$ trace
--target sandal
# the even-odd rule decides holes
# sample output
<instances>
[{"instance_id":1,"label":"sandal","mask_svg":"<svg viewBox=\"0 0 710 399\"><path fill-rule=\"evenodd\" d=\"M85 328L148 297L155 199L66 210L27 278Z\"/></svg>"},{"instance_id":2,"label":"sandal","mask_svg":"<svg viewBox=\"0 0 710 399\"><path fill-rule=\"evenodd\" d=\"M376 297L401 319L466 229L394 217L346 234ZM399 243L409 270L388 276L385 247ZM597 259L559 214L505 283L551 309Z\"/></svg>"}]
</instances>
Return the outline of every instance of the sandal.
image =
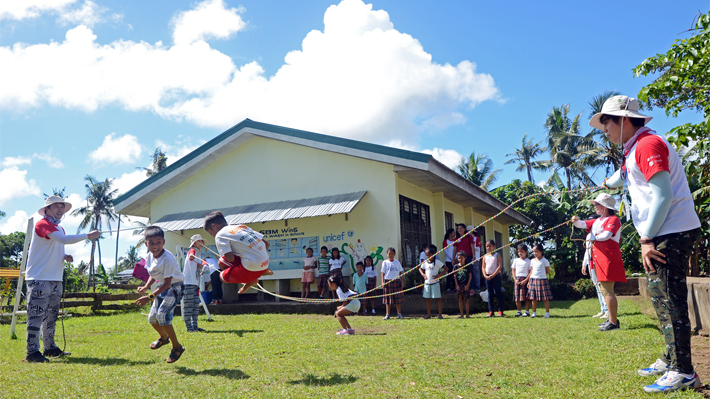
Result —
<instances>
[{"instance_id":1,"label":"sandal","mask_svg":"<svg viewBox=\"0 0 710 399\"><path fill-rule=\"evenodd\" d=\"M169 357L166 362L168 363L172 363L177 362L186 349L184 346L181 346L178 350L172 349L169 356Z\"/></svg>"},{"instance_id":2,"label":"sandal","mask_svg":"<svg viewBox=\"0 0 710 399\"><path fill-rule=\"evenodd\" d=\"M150 349L154 350L158 349L163 346L171 342L170 341L169 337L164 340L161 338L160 338L150 344Z\"/></svg>"}]
</instances>

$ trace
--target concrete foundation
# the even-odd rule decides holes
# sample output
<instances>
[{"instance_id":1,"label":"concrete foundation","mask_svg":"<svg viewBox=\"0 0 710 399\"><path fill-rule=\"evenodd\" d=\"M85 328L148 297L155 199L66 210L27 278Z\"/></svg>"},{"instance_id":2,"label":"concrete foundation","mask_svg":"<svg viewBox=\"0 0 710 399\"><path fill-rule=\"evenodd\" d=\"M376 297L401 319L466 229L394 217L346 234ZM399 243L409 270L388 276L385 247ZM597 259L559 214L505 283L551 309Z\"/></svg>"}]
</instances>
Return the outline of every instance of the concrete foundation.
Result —
<instances>
[{"instance_id":1,"label":"concrete foundation","mask_svg":"<svg viewBox=\"0 0 710 399\"><path fill-rule=\"evenodd\" d=\"M687 277L688 294L689 316L692 328L706 335L710 334L710 306L707 305L710 304L710 278ZM639 291L642 296L650 300L650 298L645 278L639 280Z\"/></svg>"}]
</instances>

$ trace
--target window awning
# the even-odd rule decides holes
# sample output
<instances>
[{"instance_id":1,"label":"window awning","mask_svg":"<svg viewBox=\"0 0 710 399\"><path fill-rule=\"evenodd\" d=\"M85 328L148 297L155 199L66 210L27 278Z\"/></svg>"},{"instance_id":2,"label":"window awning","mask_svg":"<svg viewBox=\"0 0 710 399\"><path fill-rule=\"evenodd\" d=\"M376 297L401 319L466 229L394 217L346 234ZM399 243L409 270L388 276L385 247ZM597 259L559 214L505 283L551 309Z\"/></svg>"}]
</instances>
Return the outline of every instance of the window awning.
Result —
<instances>
[{"instance_id":1,"label":"window awning","mask_svg":"<svg viewBox=\"0 0 710 399\"><path fill-rule=\"evenodd\" d=\"M169 231L199 229L203 228L205 215L216 210L221 210L229 224L246 224L320 216L337 214L350 213L365 195L367 191L356 192L323 197L239 206L227 208L194 211L165 215L153 224Z\"/></svg>"}]
</instances>

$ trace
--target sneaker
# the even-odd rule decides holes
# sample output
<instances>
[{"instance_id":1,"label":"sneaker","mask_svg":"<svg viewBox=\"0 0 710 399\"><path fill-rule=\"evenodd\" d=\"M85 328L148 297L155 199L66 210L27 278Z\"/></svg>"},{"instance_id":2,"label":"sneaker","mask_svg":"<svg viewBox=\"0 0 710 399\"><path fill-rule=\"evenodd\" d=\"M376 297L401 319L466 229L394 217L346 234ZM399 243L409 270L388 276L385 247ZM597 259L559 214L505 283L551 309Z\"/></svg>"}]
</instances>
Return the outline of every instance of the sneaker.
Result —
<instances>
[{"instance_id":1,"label":"sneaker","mask_svg":"<svg viewBox=\"0 0 710 399\"><path fill-rule=\"evenodd\" d=\"M610 331L620 329L620 321L617 320L617 323L613 323L609 322L607 323L603 326L598 329L598 331Z\"/></svg>"},{"instance_id":2,"label":"sneaker","mask_svg":"<svg viewBox=\"0 0 710 399\"><path fill-rule=\"evenodd\" d=\"M598 324L597 328L598 327L600 327L600 328L605 326L606 324L610 324L610 322L608 319L606 320L602 323Z\"/></svg>"},{"instance_id":3,"label":"sneaker","mask_svg":"<svg viewBox=\"0 0 710 399\"><path fill-rule=\"evenodd\" d=\"M525 311L522 315L522 317L530 317L530 313L527 311Z\"/></svg>"},{"instance_id":4,"label":"sneaker","mask_svg":"<svg viewBox=\"0 0 710 399\"><path fill-rule=\"evenodd\" d=\"M597 314L590 317L597 318L603 317L604 313L605 312L600 312Z\"/></svg>"},{"instance_id":5,"label":"sneaker","mask_svg":"<svg viewBox=\"0 0 710 399\"><path fill-rule=\"evenodd\" d=\"M518 311L514 316L515 317L520 317L522 316L522 312Z\"/></svg>"},{"instance_id":6,"label":"sneaker","mask_svg":"<svg viewBox=\"0 0 710 399\"><path fill-rule=\"evenodd\" d=\"M384 316L383 319L384 320L388 320L390 319L390 315L388 314Z\"/></svg>"},{"instance_id":7,"label":"sneaker","mask_svg":"<svg viewBox=\"0 0 710 399\"><path fill-rule=\"evenodd\" d=\"M404 319L403 315L401 313L397 315L397 318L400 319Z\"/></svg>"},{"instance_id":8,"label":"sneaker","mask_svg":"<svg viewBox=\"0 0 710 399\"><path fill-rule=\"evenodd\" d=\"M343 335L353 335L355 334L354 329L347 329L345 334Z\"/></svg>"},{"instance_id":9,"label":"sneaker","mask_svg":"<svg viewBox=\"0 0 710 399\"><path fill-rule=\"evenodd\" d=\"M372 309L372 313L373 315L377 313L376 312L375 309Z\"/></svg>"},{"instance_id":10,"label":"sneaker","mask_svg":"<svg viewBox=\"0 0 710 399\"><path fill-rule=\"evenodd\" d=\"M652 376L664 374L668 371L668 364L661 359L657 359L654 363L649 366L649 367L638 370L638 374L641 376Z\"/></svg>"},{"instance_id":11,"label":"sneaker","mask_svg":"<svg viewBox=\"0 0 710 399\"><path fill-rule=\"evenodd\" d=\"M504 315L502 311L499 311L496 315L496 317L503 317Z\"/></svg>"},{"instance_id":12,"label":"sneaker","mask_svg":"<svg viewBox=\"0 0 710 399\"><path fill-rule=\"evenodd\" d=\"M442 315L438 315L437 319L443 319L443 316Z\"/></svg>"},{"instance_id":13,"label":"sneaker","mask_svg":"<svg viewBox=\"0 0 710 399\"><path fill-rule=\"evenodd\" d=\"M551 318L550 313L546 313L544 317L545 318L550 318L550 316Z\"/></svg>"},{"instance_id":14,"label":"sneaker","mask_svg":"<svg viewBox=\"0 0 710 399\"><path fill-rule=\"evenodd\" d=\"M430 319L430 317L431 316L428 315L424 316L425 321L426 319Z\"/></svg>"},{"instance_id":15,"label":"sneaker","mask_svg":"<svg viewBox=\"0 0 710 399\"><path fill-rule=\"evenodd\" d=\"M692 389L699 390L702 386L700 379L696 372L689 378L678 372L674 371L667 371L663 377L652 384L644 387L644 391L648 393L663 393L677 390L688 389Z\"/></svg>"},{"instance_id":16,"label":"sneaker","mask_svg":"<svg viewBox=\"0 0 710 399\"><path fill-rule=\"evenodd\" d=\"M608 312L606 312L600 316L598 317L601 319L606 320L610 317L609 316Z\"/></svg>"},{"instance_id":17,"label":"sneaker","mask_svg":"<svg viewBox=\"0 0 710 399\"><path fill-rule=\"evenodd\" d=\"M530 316L530 318L535 318L537 317L536 312L533 312Z\"/></svg>"},{"instance_id":18,"label":"sneaker","mask_svg":"<svg viewBox=\"0 0 710 399\"><path fill-rule=\"evenodd\" d=\"M56 358L64 356L69 354L68 352L64 352L60 349L56 347L48 350L44 350L43 355L44 357L49 358Z\"/></svg>"},{"instance_id":19,"label":"sneaker","mask_svg":"<svg viewBox=\"0 0 710 399\"><path fill-rule=\"evenodd\" d=\"M486 317L487 318L489 318L493 316L493 312L489 312Z\"/></svg>"},{"instance_id":20,"label":"sneaker","mask_svg":"<svg viewBox=\"0 0 710 399\"><path fill-rule=\"evenodd\" d=\"M348 331L349 330L343 329L342 329L337 332L336 331L336 335L347 335Z\"/></svg>"},{"instance_id":21,"label":"sneaker","mask_svg":"<svg viewBox=\"0 0 710 399\"><path fill-rule=\"evenodd\" d=\"M38 351L36 351L26 356L25 361L29 363L39 363L48 362L49 360Z\"/></svg>"}]
</instances>

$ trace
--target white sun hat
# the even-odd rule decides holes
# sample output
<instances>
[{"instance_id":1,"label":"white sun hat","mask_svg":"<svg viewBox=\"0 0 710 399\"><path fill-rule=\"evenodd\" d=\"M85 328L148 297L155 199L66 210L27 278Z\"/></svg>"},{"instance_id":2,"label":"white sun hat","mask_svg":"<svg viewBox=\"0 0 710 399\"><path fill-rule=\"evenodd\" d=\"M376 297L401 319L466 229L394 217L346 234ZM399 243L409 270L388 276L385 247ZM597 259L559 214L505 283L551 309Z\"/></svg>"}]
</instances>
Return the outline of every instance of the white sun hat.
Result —
<instances>
[{"instance_id":1,"label":"white sun hat","mask_svg":"<svg viewBox=\"0 0 710 399\"><path fill-rule=\"evenodd\" d=\"M599 130L603 130L604 126L600 121L601 116L605 114L609 115L626 117L643 118L645 126L654 117L652 117L639 113L639 103L637 99L621 95L616 96L613 96L606 100L602 107L602 110L591 118L589 125Z\"/></svg>"},{"instance_id":2,"label":"white sun hat","mask_svg":"<svg viewBox=\"0 0 710 399\"><path fill-rule=\"evenodd\" d=\"M598 203L599 204L609 209L614 210L615 210L616 201L610 194L606 193L600 193L595 199L591 201L594 204Z\"/></svg>"},{"instance_id":3,"label":"white sun hat","mask_svg":"<svg viewBox=\"0 0 710 399\"><path fill-rule=\"evenodd\" d=\"M204 244L204 239L202 238L200 234L195 234L190 238L191 242L190 246L195 245L193 244L197 241L203 241Z\"/></svg>"},{"instance_id":4,"label":"white sun hat","mask_svg":"<svg viewBox=\"0 0 710 399\"><path fill-rule=\"evenodd\" d=\"M67 212L71 209L72 205L72 204L64 200L61 197L54 195L47 197L45 201L45 205L36 212L40 215L44 217L46 208L52 204L61 203L65 204L65 213Z\"/></svg>"}]
</instances>

